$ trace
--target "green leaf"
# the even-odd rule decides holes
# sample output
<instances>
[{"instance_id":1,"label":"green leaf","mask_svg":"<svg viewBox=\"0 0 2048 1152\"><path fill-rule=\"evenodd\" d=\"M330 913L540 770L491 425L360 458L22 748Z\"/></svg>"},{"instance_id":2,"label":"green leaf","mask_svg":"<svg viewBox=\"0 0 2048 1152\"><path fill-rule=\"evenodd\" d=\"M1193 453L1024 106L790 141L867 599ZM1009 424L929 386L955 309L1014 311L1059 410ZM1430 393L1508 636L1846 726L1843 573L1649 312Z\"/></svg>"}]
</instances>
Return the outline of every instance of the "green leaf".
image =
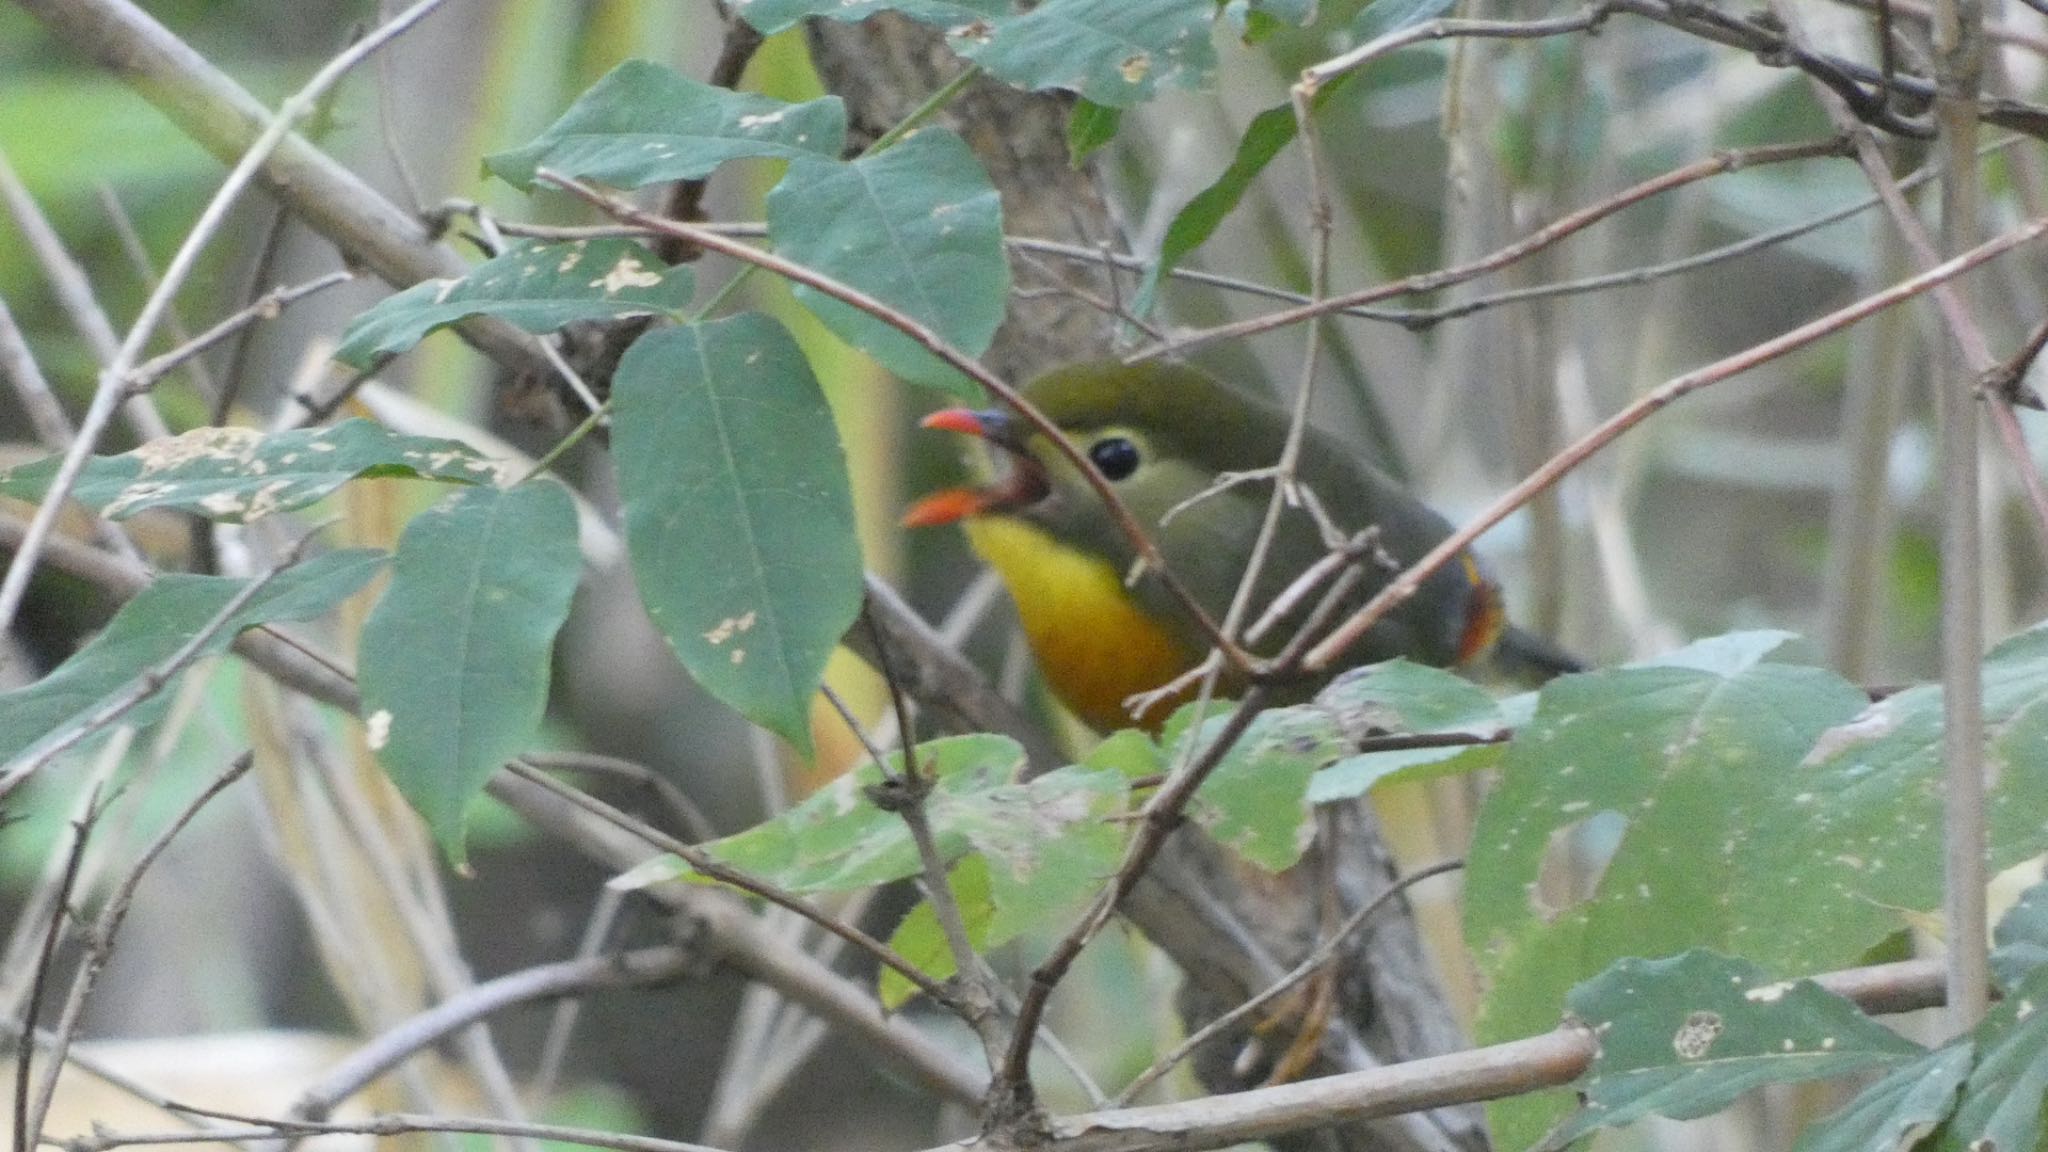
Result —
<instances>
[{"instance_id":1,"label":"green leaf","mask_svg":"<svg viewBox=\"0 0 2048 1152\"><path fill-rule=\"evenodd\" d=\"M1794 1152L1865 1152L1909 1149L1951 1114L1959 1089L1970 1070L1975 1052L1975 1043L1964 1039L1900 1066L1863 1090L1848 1105L1810 1126L1802 1135Z\"/></svg>"},{"instance_id":2,"label":"green leaf","mask_svg":"<svg viewBox=\"0 0 2048 1152\"><path fill-rule=\"evenodd\" d=\"M1087 752L1081 762L1084 767L1114 770L1129 779L1160 775L1170 768L1163 751L1150 735L1140 729L1123 729L1109 735Z\"/></svg>"},{"instance_id":3,"label":"green leaf","mask_svg":"<svg viewBox=\"0 0 2048 1152\"><path fill-rule=\"evenodd\" d=\"M1410 784L1490 769L1498 765L1505 751L1501 744L1483 744L1388 750L1346 756L1314 774L1307 794L1311 804L1322 804L1355 799L1386 783Z\"/></svg>"},{"instance_id":4,"label":"green leaf","mask_svg":"<svg viewBox=\"0 0 2048 1152\"><path fill-rule=\"evenodd\" d=\"M1085 98L1078 98L1070 112L1067 127L1067 141L1072 162L1078 168L1088 156L1114 139L1120 127L1122 110L1098 104Z\"/></svg>"},{"instance_id":5,"label":"green leaf","mask_svg":"<svg viewBox=\"0 0 2048 1152\"><path fill-rule=\"evenodd\" d=\"M883 769L871 761L838 778L777 817L744 832L706 844L702 847L722 862L800 893L854 890L904 878L920 872L919 856L900 816L877 808L866 796L867 789L883 781ZM965 852L967 841L950 819L964 804L1014 783L1025 762L1020 746L1005 736L980 734L931 740L918 746L918 766L922 774L937 777L926 811L941 854L951 862ZM886 757L889 772L902 772L901 752Z\"/></svg>"},{"instance_id":6,"label":"green leaf","mask_svg":"<svg viewBox=\"0 0 2048 1152\"><path fill-rule=\"evenodd\" d=\"M716 697L810 755L809 707L829 656L860 607L862 570L844 454L826 400L799 348L780 324L763 314L746 313L712 322L648 332L630 347L614 374L614 441L629 552L641 597L655 623L694 678Z\"/></svg>"},{"instance_id":7,"label":"green leaf","mask_svg":"<svg viewBox=\"0 0 2048 1152\"><path fill-rule=\"evenodd\" d=\"M1005 82L1030 89L1064 88L1106 107L1126 108L1150 98L1161 85L1200 89L1211 84L1216 63L1210 28L1216 9L1213 0L1048 0L1026 12L947 31L954 50Z\"/></svg>"},{"instance_id":8,"label":"green leaf","mask_svg":"<svg viewBox=\"0 0 2048 1152\"><path fill-rule=\"evenodd\" d=\"M1786 830L1804 855L1784 876L1763 875L1749 865L1784 777L1827 728L1853 715L1866 699L1852 685L1821 669L1765 662L1727 674L1674 664L1604 670L1552 681L1540 694L1537 710L1502 756L1502 781L1482 809L1468 856L1466 933L1488 989L1478 1027L1482 1044L1530 1035L1553 1027L1567 988L1625 956L1676 953L1697 945L1736 951L1737 905L1766 915L1769 901L1799 889L1816 848L1811 825ZM1590 897L1560 909L1536 883L1544 859L1568 829L1601 813L1616 813L1625 827ZM1570 1102L1557 1092L1500 1101L1489 1110L1502 1146L1525 1146L1550 1128ZM1770 958L1779 970L1812 971L1852 962L1866 946L1836 939L1829 957Z\"/></svg>"},{"instance_id":9,"label":"green leaf","mask_svg":"<svg viewBox=\"0 0 2048 1152\"><path fill-rule=\"evenodd\" d=\"M499 464L457 441L397 434L369 420L352 419L328 428L294 430L267 435L244 427L201 427L115 456L90 458L71 497L116 521L154 507L187 511L218 522L241 523L312 504L356 477L402 477L470 484L496 480ZM61 462L53 457L0 473L0 494L36 501L46 491Z\"/></svg>"},{"instance_id":10,"label":"green leaf","mask_svg":"<svg viewBox=\"0 0 2048 1152\"><path fill-rule=\"evenodd\" d=\"M934 980L946 980L957 972L957 964L929 899L918 902L890 936L889 945L900 955ZM987 859L973 853L962 857L947 878L969 940L976 953L985 953L990 945L989 930L995 911L990 889ZM904 975L889 966L878 967L877 995L886 1011L897 1011L919 991Z\"/></svg>"},{"instance_id":11,"label":"green leaf","mask_svg":"<svg viewBox=\"0 0 2048 1152\"><path fill-rule=\"evenodd\" d=\"M686 266L669 267L645 248L624 238L600 238L561 244L518 244L459 278L427 280L387 298L356 317L345 332L335 359L365 369L381 357L407 351L432 331L476 314L490 315L530 332L545 333L573 322L678 311L688 305L694 293L693 275Z\"/></svg>"},{"instance_id":12,"label":"green leaf","mask_svg":"<svg viewBox=\"0 0 2048 1152\"><path fill-rule=\"evenodd\" d=\"M1028 932L1064 921L1088 900L1117 869L1127 840L1125 828L1110 819L1124 810L1126 793L1124 778L1117 771L1067 767L1020 785L992 788L982 794L961 797L942 818L938 804L932 809L935 829L941 821L964 836L972 849L952 872L952 884L972 944L979 951L999 947ZM936 980L952 976L957 969L928 902L915 907L897 934L912 951L905 954ZM883 969L880 987L886 1006L895 1007L913 991L907 981Z\"/></svg>"},{"instance_id":13,"label":"green leaf","mask_svg":"<svg viewBox=\"0 0 2048 1152\"><path fill-rule=\"evenodd\" d=\"M391 585L362 626L359 671L369 746L452 860L462 864L467 810L496 770L534 740L547 699L553 640L565 617L581 568L574 504L565 486L545 478L506 490L485 486L457 492L412 520L399 542Z\"/></svg>"},{"instance_id":14,"label":"green leaf","mask_svg":"<svg viewBox=\"0 0 2048 1152\"><path fill-rule=\"evenodd\" d=\"M1126 808L1127 780L1117 771L1071 766L1038 776L1024 784L998 788L958 803L950 812L934 807L934 819L958 830L989 863L989 888L996 913L989 929L989 943L995 946L1064 915L1085 901L1113 874L1121 858L1127 830L1113 819Z\"/></svg>"},{"instance_id":15,"label":"green leaf","mask_svg":"<svg viewBox=\"0 0 2048 1152\"><path fill-rule=\"evenodd\" d=\"M980 19L998 17L1010 11L1009 0L735 0L733 10L764 35L780 32L808 17L822 17L844 22L858 22L882 11L892 11L925 24L946 28L972 24Z\"/></svg>"},{"instance_id":16,"label":"green leaf","mask_svg":"<svg viewBox=\"0 0 2048 1152\"><path fill-rule=\"evenodd\" d=\"M620 64L577 99L557 122L527 145L485 158L490 172L523 190L531 187L537 170L544 167L569 177L595 179L620 187L703 178L727 160L749 158L837 157L845 146L846 116L842 100L832 96L799 104L703 84L651 61L630 60Z\"/></svg>"},{"instance_id":17,"label":"green leaf","mask_svg":"<svg viewBox=\"0 0 2048 1152\"><path fill-rule=\"evenodd\" d=\"M1933 1147L1944 1152L1977 1152L2038 1149L2042 1141L2042 1108L2048 1092L2048 1013L2040 1010L2048 1001L2048 970L2037 970L2006 998L1991 1008L1972 1035L1977 1055L1953 1114L1940 1130Z\"/></svg>"},{"instance_id":18,"label":"green leaf","mask_svg":"<svg viewBox=\"0 0 2048 1152\"><path fill-rule=\"evenodd\" d=\"M1457 0L1375 0L1358 15L1352 26L1352 38L1361 44L1370 42L1391 33L1401 31L1448 13L1455 5Z\"/></svg>"},{"instance_id":19,"label":"green leaf","mask_svg":"<svg viewBox=\"0 0 2048 1152\"><path fill-rule=\"evenodd\" d=\"M2000 920L1994 935L1995 948L1990 959L1999 985L2008 990L2015 988L2033 971L2048 962L2048 880L2029 887Z\"/></svg>"},{"instance_id":20,"label":"green leaf","mask_svg":"<svg viewBox=\"0 0 2048 1152\"><path fill-rule=\"evenodd\" d=\"M1496 700L1469 681L1448 672L1400 659L1344 673L1317 697L1317 705L1345 717L1350 727L1392 734L1434 734L1494 737L1507 728ZM1313 805L1355 798L1384 782L1424 780L1490 767L1498 762L1504 748L1496 744L1388 750L1346 756L1316 773L1309 787L1309 800Z\"/></svg>"},{"instance_id":21,"label":"green leaf","mask_svg":"<svg viewBox=\"0 0 2048 1152\"><path fill-rule=\"evenodd\" d=\"M1200 787L1189 806L1189 815L1216 839L1250 862L1275 873L1298 861L1314 834L1307 791L1311 774L1343 755L1349 748L1331 715L1311 705L1268 709L1255 718ZM1188 704L1177 711L1162 729L1162 745L1176 749L1175 763L1185 754L1199 704ZM1211 701L1193 739L1199 749L1209 746L1228 722L1232 704Z\"/></svg>"},{"instance_id":22,"label":"green leaf","mask_svg":"<svg viewBox=\"0 0 2048 1152\"><path fill-rule=\"evenodd\" d=\"M1767 964L1790 970L1818 970L1855 960L1861 952L1910 924L1911 913L1937 910L1942 904L1942 696L1939 686L1922 684L1870 706L1821 735L1804 758L1789 758L1765 781L1771 802L1758 811L1738 853L1741 873L1731 896L1735 919L1728 946ZM2048 760L2040 752L2048 738L2048 631L2040 626L1995 646L1983 664L1986 760L1994 785L1988 798L1988 860L1996 872L2048 850Z\"/></svg>"},{"instance_id":23,"label":"green leaf","mask_svg":"<svg viewBox=\"0 0 2048 1152\"><path fill-rule=\"evenodd\" d=\"M1003 317L1011 278L1003 246L1000 197L961 138L942 128L924 128L885 151L845 163L810 160L795 163L767 199L768 235L779 253L861 290L923 325L969 357L985 351ZM800 284L795 295L833 331L906 379L944 389L973 403L982 400L978 387L898 330L875 317Z\"/></svg>"},{"instance_id":24,"label":"green leaf","mask_svg":"<svg viewBox=\"0 0 2048 1152\"><path fill-rule=\"evenodd\" d=\"M1227 0L1221 13L1239 32L1246 44L1259 44L1286 27L1305 27L1317 18L1318 5L1316 0Z\"/></svg>"},{"instance_id":25,"label":"green leaf","mask_svg":"<svg viewBox=\"0 0 2048 1152\"><path fill-rule=\"evenodd\" d=\"M1470 681L1445 670L1399 659L1345 672L1317 696L1316 705L1343 716L1353 727L1390 734L1464 734L1478 736L1496 736L1504 727L1499 707L1493 697Z\"/></svg>"},{"instance_id":26,"label":"green leaf","mask_svg":"<svg viewBox=\"0 0 2048 1152\"><path fill-rule=\"evenodd\" d=\"M1239 204L1261 173L1296 136L1299 128L1292 104L1284 104L1262 111L1251 120L1227 169L1176 213L1163 235L1160 253L1141 282L1134 309L1140 316L1150 312L1159 286L1187 256L1205 243ZM1317 110L1349 85L1356 73L1343 73L1321 86L1311 99L1311 111Z\"/></svg>"},{"instance_id":27,"label":"green leaf","mask_svg":"<svg viewBox=\"0 0 2048 1152\"><path fill-rule=\"evenodd\" d=\"M87 719L128 689L140 675L168 661L209 623L249 584L243 579L173 573L160 576L128 602L93 639L47 676L31 685L0 694L0 764L6 764ZM239 632L268 621L309 619L321 615L366 584L384 564L385 554L371 550L344 550L317 556L272 577L201 649L201 655L224 651ZM132 723L146 723L165 706L162 694L128 714Z\"/></svg>"},{"instance_id":28,"label":"green leaf","mask_svg":"<svg viewBox=\"0 0 2048 1152\"><path fill-rule=\"evenodd\" d=\"M1668 667L1685 668L1731 676L1747 670L1761 663L1817 664L1809 655L1809 646L1798 634L1776 630L1752 630L1725 634L1696 641L1684 647L1635 664L1630 667Z\"/></svg>"},{"instance_id":29,"label":"green leaf","mask_svg":"<svg viewBox=\"0 0 2048 1152\"><path fill-rule=\"evenodd\" d=\"M1597 1128L1625 1126L1653 1113L1675 1119L1692 1119L1720 1110L1744 1092L1768 1084L1798 1082L1899 1066L1925 1054L1923 1049L1865 1016L1853 1003L1806 980L1775 982L1754 964L1701 950L1662 960L1626 959L1571 991L1571 1013L1599 1035L1599 1056L1575 1086L1584 1096L1584 1108L1547 1143L1558 1148Z\"/></svg>"}]
</instances>

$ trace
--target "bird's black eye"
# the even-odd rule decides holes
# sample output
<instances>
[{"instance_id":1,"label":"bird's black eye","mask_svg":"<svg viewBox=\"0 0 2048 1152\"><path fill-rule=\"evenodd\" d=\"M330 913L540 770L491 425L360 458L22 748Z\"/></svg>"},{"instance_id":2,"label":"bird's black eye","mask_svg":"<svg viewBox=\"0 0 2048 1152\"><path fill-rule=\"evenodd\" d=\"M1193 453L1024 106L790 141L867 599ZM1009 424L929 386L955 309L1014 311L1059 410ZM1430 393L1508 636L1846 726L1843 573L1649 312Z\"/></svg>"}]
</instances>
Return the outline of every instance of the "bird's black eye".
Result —
<instances>
[{"instance_id":1,"label":"bird's black eye","mask_svg":"<svg viewBox=\"0 0 2048 1152\"><path fill-rule=\"evenodd\" d=\"M1089 457L1106 478L1112 481L1119 481L1131 475L1137 468L1140 462L1140 454L1136 445L1124 437L1107 437L1093 443L1089 448Z\"/></svg>"}]
</instances>

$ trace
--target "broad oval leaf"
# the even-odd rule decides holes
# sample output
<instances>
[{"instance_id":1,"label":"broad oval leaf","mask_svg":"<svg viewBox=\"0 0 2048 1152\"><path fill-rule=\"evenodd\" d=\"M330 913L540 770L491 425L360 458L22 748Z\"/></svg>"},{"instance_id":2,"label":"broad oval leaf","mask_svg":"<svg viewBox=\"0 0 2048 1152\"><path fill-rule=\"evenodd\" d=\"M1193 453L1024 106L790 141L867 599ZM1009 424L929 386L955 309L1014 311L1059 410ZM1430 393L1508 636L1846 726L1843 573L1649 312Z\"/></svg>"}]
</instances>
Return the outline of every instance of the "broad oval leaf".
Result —
<instances>
[{"instance_id":1,"label":"broad oval leaf","mask_svg":"<svg viewBox=\"0 0 2048 1152\"><path fill-rule=\"evenodd\" d=\"M1999 1152L2040 1148L2043 1140L2043 1108L2048 1099L2048 1013L2040 1010L2048 1000L2048 969L2036 970L2002 1001L1992 1006L1970 1037L1977 1058L1961 1088L1954 1110L1940 1130L1933 1146L1941 1152Z\"/></svg>"},{"instance_id":2,"label":"broad oval leaf","mask_svg":"<svg viewBox=\"0 0 2048 1152\"><path fill-rule=\"evenodd\" d=\"M121 455L90 458L70 496L116 521L152 508L177 509L220 522L243 523L309 505L357 477L403 477L469 484L495 481L501 465L458 441L398 434L360 417L331 427L266 434L244 427L204 427L149 443ZM60 464L54 457L0 473L0 493L34 501L46 491Z\"/></svg>"},{"instance_id":3,"label":"broad oval leaf","mask_svg":"<svg viewBox=\"0 0 2048 1152\"><path fill-rule=\"evenodd\" d=\"M726 704L810 754L809 708L829 656L858 611L863 578L845 459L829 407L799 348L779 323L764 315L747 313L711 322L648 332L628 349L613 380L615 450L629 550L640 595L657 627L698 682Z\"/></svg>"},{"instance_id":4,"label":"broad oval leaf","mask_svg":"<svg viewBox=\"0 0 2048 1152\"><path fill-rule=\"evenodd\" d=\"M1809 754L1789 760L1768 781L1771 802L1758 811L1739 855L1742 873L1730 895L1736 922L1728 946L1770 965L1814 970L1855 960L1864 951L1909 924L1909 913L1937 910L1942 906L1943 697L1938 685L1921 685L1898 693L1838 722L1815 741ZM2048 849L2048 714L2048 627L2039 626L1995 646L1982 665L1987 763L1993 784L1988 797L1988 859L1993 871L2006 869Z\"/></svg>"},{"instance_id":5,"label":"broad oval leaf","mask_svg":"<svg viewBox=\"0 0 2048 1152\"><path fill-rule=\"evenodd\" d=\"M171 659L248 586L247 579L168 573L157 578L120 609L102 631L55 670L37 682L0 695L0 764L8 763L95 714L148 671ZM324 553L271 577L201 649L201 655L224 651L239 632L270 621L311 619L324 613L361 588L382 568L386 558L382 552L358 549ZM129 713L130 722L145 723L163 706L161 696Z\"/></svg>"},{"instance_id":6,"label":"broad oval leaf","mask_svg":"<svg viewBox=\"0 0 2048 1152\"><path fill-rule=\"evenodd\" d=\"M941 982L957 973L957 963L932 905L927 898L913 907L889 938L890 947L925 974ZM984 955L992 945L989 929L994 919L994 905L989 889L988 863L984 857L968 854L951 869L946 879L972 949ZM895 1012L917 995L917 988L903 974L883 964L877 971L877 995L885 1010Z\"/></svg>"},{"instance_id":7,"label":"broad oval leaf","mask_svg":"<svg viewBox=\"0 0 2048 1152\"><path fill-rule=\"evenodd\" d=\"M970 849L951 873L949 879L971 942L978 951L1001 946L1026 933L1065 921L1115 873L1127 841L1128 825L1114 820L1126 808L1127 780L1118 770L1069 766L1020 784L997 785L979 793L935 794L932 810L933 827L959 832ZM891 939L909 949L903 953L934 979L951 978L957 968L928 900L915 907ZM884 966L879 975L879 991L886 1007L898 1007L914 991L906 979Z\"/></svg>"},{"instance_id":8,"label":"broad oval leaf","mask_svg":"<svg viewBox=\"0 0 2048 1152\"><path fill-rule=\"evenodd\" d=\"M1950 1115L1956 1104L1957 1095L1974 1062L1975 1043L1963 1039L1900 1066L1866 1088L1840 1110L1810 1126L1795 1147L1795 1152L1866 1152L1909 1149Z\"/></svg>"},{"instance_id":9,"label":"broad oval leaf","mask_svg":"<svg viewBox=\"0 0 2048 1152\"><path fill-rule=\"evenodd\" d=\"M562 117L527 145L490 156L484 161L492 173L522 189L530 188L540 167L568 176L593 178L621 187L703 178L728 159L751 158L838 157L845 145L846 117L842 100L831 96L798 104L704 84L647 60L626 60L575 100Z\"/></svg>"},{"instance_id":10,"label":"broad oval leaf","mask_svg":"<svg viewBox=\"0 0 2048 1152\"><path fill-rule=\"evenodd\" d=\"M2010 992L2037 969L2048 966L2048 880L2033 885L2026 890L2000 920L1994 935L1995 948L1991 957L1992 966L2000 986Z\"/></svg>"},{"instance_id":11,"label":"broad oval leaf","mask_svg":"<svg viewBox=\"0 0 2048 1152\"><path fill-rule=\"evenodd\" d=\"M1280 872L1296 863L1312 840L1314 829L1306 791L1314 771L1342 757L1349 749L1334 719L1324 710L1312 705L1268 709L1256 716L1203 782L1190 803L1189 815L1219 841L1247 860L1270 872ZM1174 751L1174 764L1190 753L1211 745L1229 719L1232 703L1211 701L1203 714L1199 703L1185 705L1169 718L1162 730L1161 744ZM1193 724L1198 715L1204 716L1198 728Z\"/></svg>"},{"instance_id":12,"label":"broad oval leaf","mask_svg":"<svg viewBox=\"0 0 2048 1152\"><path fill-rule=\"evenodd\" d=\"M581 570L575 509L566 487L544 477L509 489L482 487L456 493L414 518L400 539L390 587L362 626L359 666L368 743L398 788L424 820L452 860L463 862L465 818L470 803L505 761L531 744L547 701L553 640L567 612Z\"/></svg>"},{"instance_id":13,"label":"broad oval leaf","mask_svg":"<svg viewBox=\"0 0 2048 1152\"><path fill-rule=\"evenodd\" d=\"M1369 728L1391 734L1496 737L1508 728L1498 703L1482 689L1453 673L1400 659L1344 673L1316 698L1318 706L1344 717L1347 731ZM1494 766L1504 749L1499 744L1475 743L1466 745L1387 750L1348 755L1317 772L1309 785L1309 800L1316 804L1355 798L1386 782L1425 780Z\"/></svg>"},{"instance_id":14,"label":"broad oval leaf","mask_svg":"<svg viewBox=\"0 0 2048 1152\"><path fill-rule=\"evenodd\" d=\"M889 149L849 162L800 161L766 199L769 235L779 253L861 290L920 323L969 357L985 351L1004 315L1010 278L1004 250L999 196L961 138L944 129L926 127ZM796 296L839 336L867 352L895 374L979 402L981 389L899 330L869 314L803 285L795 286Z\"/></svg>"},{"instance_id":15,"label":"broad oval leaf","mask_svg":"<svg viewBox=\"0 0 2048 1152\"><path fill-rule=\"evenodd\" d=\"M1738 950L1731 942L1751 883L1779 895L1800 885L1801 872L1764 880L1750 869L1779 782L1828 728L1855 714L1865 699L1852 685L1821 669L1765 661L1727 674L1674 664L1604 670L1554 680L1542 690L1535 716L1519 730L1502 758L1501 783L1482 808L1468 857L1466 932L1488 990L1478 1027L1483 1044L1521 1037L1550 1029L1570 986L1625 956L1679 952L1694 946ZM1592 894L1575 903L1536 884L1545 858L1575 826L1605 812L1623 828ZM1571 1103L1564 1093L1542 1093L1495 1103L1488 1110L1503 1146L1526 1146L1552 1127ZM1823 959L1773 960L1779 970L1810 971L1836 966ZM1791 830L1812 851L1808 829Z\"/></svg>"},{"instance_id":16,"label":"broad oval leaf","mask_svg":"<svg viewBox=\"0 0 2048 1152\"><path fill-rule=\"evenodd\" d=\"M1854 1004L1808 980L1775 981L1754 964L1699 949L1665 960L1625 959L1571 991L1571 1014L1599 1034L1599 1056L1575 1085L1585 1098L1583 1110L1545 1144L1558 1148L1597 1128L1627 1125L1654 1113L1675 1119L1694 1119L1725 1107L1742 1093L1767 1084L1800 1082L1907 1064L1925 1055L1925 1050L1864 1015Z\"/></svg>"},{"instance_id":17,"label":"broad oval leaf","mask_svg":"<svg viewBox=\"0 0 2048 1152\"><path fill-rule=\"evenodd\" d=\"M342 362L364 369L382 357L407 351L431 332L476 314L490 315L530 332L545 333L573 322L680 311L694 295L694 278L687 266L668 266L646 248L624 238L598 238L559 244L518 244L459 278L427 280L383 300L357 317L349 326L335 355Z\"/></svg>"},{"instance_id":18,"label":"broad oval leaf","mask_svg":"<svg viewBox=\"0 0 2048 1152\"><path fill-rule=\"evenodd\" d=\"M1071 161L1078 168L1088 156L1114 139L1120 128L1122 111L1079 97L1070 112L1067 127L1067 140Z\"/></svg>"},{"instance_id":19,"label":"broad oval leaf","mask_svg":"<svg viewBox=\"0 0 2048 1152\"><path fill-rule=\"evenodd\" d=\"M875 807L866 791L884 779L883 768L870 761L832 781L776 817L743 832L703 845L704 850L725 864L799 893L853 890L901 879L919 872L921 860L900 816ZM917 746L919 772L937 780L926 809L941 855L950 861L961 856L968 842L952 818L996 790L1014 784L1025 762L1021 748L1011 739L990 733L934 739ZM688 865L675 857L661 857L612 882L621 888L694 875ZM902 772L902 757L899 751L886 758L889 773Z\"/></svg>"},{"instance_id":20,"label":"broad oval leaf","mask_svg":"<svg viewBox=\"0 0 2048 1152\"><path fill-rule=\"evenodd\" d=\"M780 32L809 17L829 18L841 22L857 22L883 11L895 12L922 23L939 27L953 27L1003 15L1012 9L1008 0L735 0L732 6L735 13L765 35Z\"/></svg>"},{"instance_id":21,"label":"broad oval leaf","mask_svg":"<svg viewBox=\"0 0 2048 1152\"><path fill-rule=\"evenodd\" d=\"M1124 108L1148 100L1161 85L1196 89L1210 84L1217 64L1210 33L1217 7L1212 0L1048 0L1027 12L948 30L954 49L1000 79L1028 89L1064 88L1105 107Z\"/></svg>"}]
</instances>

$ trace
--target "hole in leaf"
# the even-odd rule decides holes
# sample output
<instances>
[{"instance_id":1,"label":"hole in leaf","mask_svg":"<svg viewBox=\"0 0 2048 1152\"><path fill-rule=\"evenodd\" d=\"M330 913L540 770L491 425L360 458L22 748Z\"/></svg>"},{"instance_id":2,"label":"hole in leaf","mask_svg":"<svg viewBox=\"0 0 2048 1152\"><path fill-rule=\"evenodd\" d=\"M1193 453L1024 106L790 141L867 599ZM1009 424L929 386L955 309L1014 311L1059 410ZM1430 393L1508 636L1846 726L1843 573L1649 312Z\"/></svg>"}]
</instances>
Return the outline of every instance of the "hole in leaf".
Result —
<instances>
[{"instance_id":1,"label":"hole in leaf","mask_svg":"<svg viewBox=\"0 0 2048 1152\"><path fill-rule=\"evenodd\" d=\"M1531 908L1547 922L1596 895L1605 872L1619 846L1628 821L1615 810L1601 810L1553 830L1548 840L1536 879L1529 892Z\"/></svg>"}]
</instances>

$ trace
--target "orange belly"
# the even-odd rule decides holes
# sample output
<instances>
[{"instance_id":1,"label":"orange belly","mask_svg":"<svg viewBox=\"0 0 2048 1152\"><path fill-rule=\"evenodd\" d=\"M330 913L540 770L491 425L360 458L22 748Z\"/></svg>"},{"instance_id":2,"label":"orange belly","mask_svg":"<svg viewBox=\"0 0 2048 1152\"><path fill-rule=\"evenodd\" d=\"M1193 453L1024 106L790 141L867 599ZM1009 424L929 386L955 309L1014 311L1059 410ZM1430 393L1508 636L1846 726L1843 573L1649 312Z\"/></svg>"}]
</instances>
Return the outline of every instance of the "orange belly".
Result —
<instances>
[{"instance_id":1,"label":"orange belly","mask_svg":"<svg viewBox=\"0 0 2048 1152\"><path fill-rule=\"evenodd\" d=\"M1025 633L1047 682L1062 703L1093 728L1105 732L1137 725L1156 730L1180 699L1155 704L1140 721L1134 721L1123 705L1127 698L1162 686L1199 662L1200 652L1190 652L1164 627L1145 614L1124 588L1120 573L1101 560L1067 547L1027 522L1003 517L978 517L964 525L973 548L1000 574L1015 601Z\"/></svg>"}]
</instances>

